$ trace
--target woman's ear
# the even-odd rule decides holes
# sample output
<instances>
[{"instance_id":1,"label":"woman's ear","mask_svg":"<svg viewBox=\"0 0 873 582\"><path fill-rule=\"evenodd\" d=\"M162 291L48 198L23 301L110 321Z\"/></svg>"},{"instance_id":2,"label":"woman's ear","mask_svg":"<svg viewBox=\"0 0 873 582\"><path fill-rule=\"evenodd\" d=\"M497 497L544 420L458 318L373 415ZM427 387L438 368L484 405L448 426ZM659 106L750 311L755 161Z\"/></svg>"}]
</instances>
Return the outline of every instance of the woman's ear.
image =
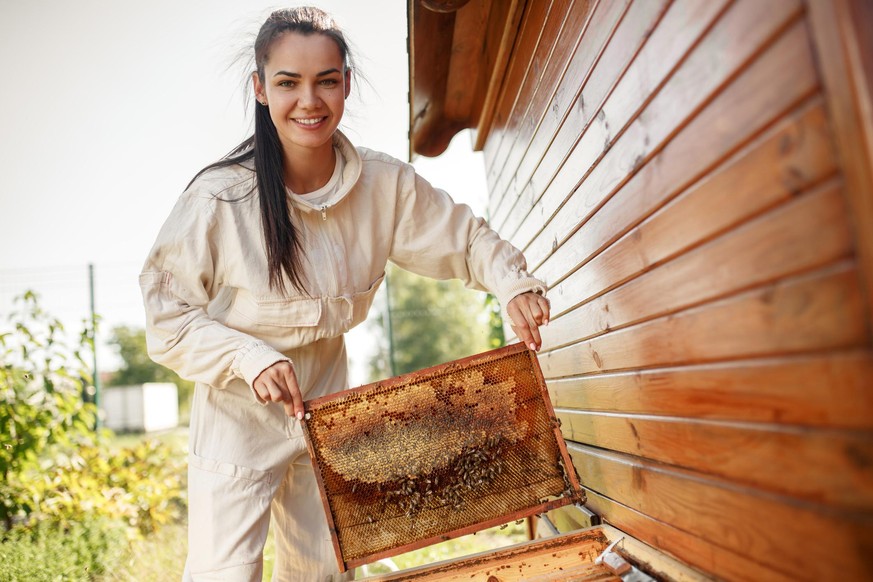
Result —
<instances>
[{"instance_id":1,"label":"woman's ear","mask_svg":"<svg viewBox=\"0 0 873 582\"><path fill-rule=\"evenodd\" d=\"M260 104L265 105L267 104L266 97L263 86L260 81L257 71L253 71L252 74L253 91L256 99Z\"/></svg>"},{"instance_id":2,"label":"woman's ear","mask_svg":"<svg viewBox=\"0 0 873 582\"><path fill-rule=\"evenodd\" d=\"M346 68L345 73L345 96L346 100L349 97L351 88L351 69Z\"/></svg>"}]
</instances>

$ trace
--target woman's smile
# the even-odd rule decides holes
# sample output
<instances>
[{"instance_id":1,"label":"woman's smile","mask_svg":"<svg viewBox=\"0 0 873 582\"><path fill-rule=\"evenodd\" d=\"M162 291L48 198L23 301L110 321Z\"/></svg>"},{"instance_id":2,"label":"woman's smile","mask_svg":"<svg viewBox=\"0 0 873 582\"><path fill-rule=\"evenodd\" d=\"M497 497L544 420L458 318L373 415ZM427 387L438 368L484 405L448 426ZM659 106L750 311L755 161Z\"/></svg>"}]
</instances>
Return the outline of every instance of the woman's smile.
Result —
<instances>
[{"instance_id":1,"label":"woman's smile","mask_svg":"<svg viewBox=\"0 0 873 582\"><path fill-rule=\"evenodd\" d=\"M326 115L321 117L301 118L293 119L296 123L305 127L309 128L313 128L316 126L318 126L327 119Z\"/></svg>"},{"instance_id":2,"label":"woman's smile","mask_svg":"<svg viewBox=\"0 0 873 582\"><path fill-rule=\"evenodd\" d=\"M274 41L264 66L263 79L254 75L255 89L259 101L266 104L279 136L285 156L304 155L308 157L314 154L332 163L332 139L344 113L345 100L350 91L350 72L346 69L343 56L337 44L326 35L289 32L282 35Z\"/></svg>"}]
</instances>

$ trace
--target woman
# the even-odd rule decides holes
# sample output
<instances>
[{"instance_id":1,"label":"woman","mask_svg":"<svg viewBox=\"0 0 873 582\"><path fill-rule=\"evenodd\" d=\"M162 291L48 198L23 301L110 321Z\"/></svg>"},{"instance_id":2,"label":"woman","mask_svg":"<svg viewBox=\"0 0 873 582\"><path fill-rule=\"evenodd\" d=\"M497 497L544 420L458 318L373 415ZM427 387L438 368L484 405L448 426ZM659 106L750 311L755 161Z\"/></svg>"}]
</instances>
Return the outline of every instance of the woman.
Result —
<instances>
[{"instance_id":1,"label":"woman","mask_svg":"<svg viewBox=\"0 0 873 582\"><path fill-rule=\"evenodd\" d=\"M325 580L338 571L299 421L303 414L303 401L347 388L347 366L343 333L364 320L389 259L404 269L435 278L460 278L470 287L491 290L506 308L517 336L533 349L540 348L538 326L546 324L550 313L543 283L527 275L521 254L460 205L416 175L410 166L384 154L353 146L338 129L351 88L351 58L344 36L327 14L313 7L273 12L261 29L254 46L256 71L251 74L257 109L254 134L227 157L200 172L182 195L160 233L140 277L146 312L149 351L154 360L195 381L189 444L189 550L185 580L261 580L263 547L272 513L277 547L275 578L282 580Z\"/></svg>"}]
</instances>

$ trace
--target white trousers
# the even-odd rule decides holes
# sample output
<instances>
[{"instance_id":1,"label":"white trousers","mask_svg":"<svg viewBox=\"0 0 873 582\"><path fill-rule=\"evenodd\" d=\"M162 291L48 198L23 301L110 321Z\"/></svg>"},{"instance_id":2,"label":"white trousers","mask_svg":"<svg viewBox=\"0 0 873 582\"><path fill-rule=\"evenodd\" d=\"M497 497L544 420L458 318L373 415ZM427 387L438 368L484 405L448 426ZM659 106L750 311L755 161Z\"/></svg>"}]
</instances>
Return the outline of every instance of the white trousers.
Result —
<instances>
[{"instance_id":1,"label":"white trousers","mask_svg":"<svg viewBox=\"0 0 873 582\"><path fill-rule=\"evenodd\" d=\"M272 514L276 550L276 560L272 580L280 582L352 580L352 573L339 574L322 504L300 424L296 419L286 417L280 404L259 405L248 386L242 382L223 391L197 384L193 400L190 426L188 486L189 522L189 550L183 581L188 582L223 581L260 582L263 574L263 550ZM347 363L343 337L320 341L290 353L304 398L310 399L347 388Z\"/></svg>"}]
</instances>

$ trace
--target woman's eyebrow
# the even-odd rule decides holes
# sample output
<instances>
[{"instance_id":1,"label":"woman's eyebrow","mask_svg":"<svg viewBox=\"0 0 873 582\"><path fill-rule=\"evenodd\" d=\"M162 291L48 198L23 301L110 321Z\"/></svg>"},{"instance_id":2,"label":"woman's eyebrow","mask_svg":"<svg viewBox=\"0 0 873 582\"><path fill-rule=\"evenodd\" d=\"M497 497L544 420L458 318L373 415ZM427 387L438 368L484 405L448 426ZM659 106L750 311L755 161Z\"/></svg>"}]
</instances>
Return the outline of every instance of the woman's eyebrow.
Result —
<instances>
[{"instance_id":1,"label":"woman's eyebrow","mask_svg":"<svg viewBox=\"0 0 873 582\"><path fill-rule=\"evenodd\" d=\"M282 75L287 76L294 78L300 78L303 76L301 74L281 70L274 73L274 77ZM337 68L332 68L318 73L317 72L316 77L319 77L334 73L341 73Z\"/></svg>"}]
</instances>

